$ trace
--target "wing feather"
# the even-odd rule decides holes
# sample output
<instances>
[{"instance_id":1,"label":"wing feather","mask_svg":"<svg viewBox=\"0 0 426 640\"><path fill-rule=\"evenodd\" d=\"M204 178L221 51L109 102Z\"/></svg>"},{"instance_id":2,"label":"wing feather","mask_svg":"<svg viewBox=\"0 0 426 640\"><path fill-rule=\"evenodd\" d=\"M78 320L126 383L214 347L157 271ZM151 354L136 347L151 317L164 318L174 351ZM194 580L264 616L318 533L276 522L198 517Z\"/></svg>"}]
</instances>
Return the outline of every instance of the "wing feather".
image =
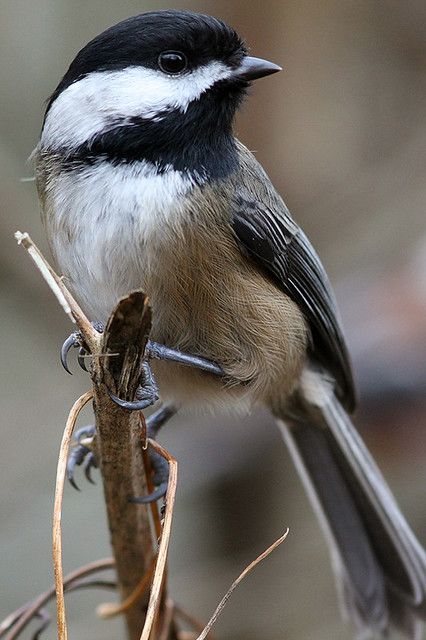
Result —
<instances>
[{"instance_id":1,"label":"wing feather","mask_svg":"<svg viewBox=\"0 0 426 640\"><path fill-rule=\"evenodd\" d=\"M316 252L301 228L292 219L285 205L276 193L268 178L252 155L243 148L243 158L250 172L250 178L253 182L253 189L249 189L247 180L236 186L238 194L232 217L233 230L240 249L266 271L284 292L297 302L305 316L311 332L310 356L335 378L337 384L336 393L348 410L353 410L355 403L355 393L351 366L334 295L328 277Z\"/></svg>"}]
</instances>

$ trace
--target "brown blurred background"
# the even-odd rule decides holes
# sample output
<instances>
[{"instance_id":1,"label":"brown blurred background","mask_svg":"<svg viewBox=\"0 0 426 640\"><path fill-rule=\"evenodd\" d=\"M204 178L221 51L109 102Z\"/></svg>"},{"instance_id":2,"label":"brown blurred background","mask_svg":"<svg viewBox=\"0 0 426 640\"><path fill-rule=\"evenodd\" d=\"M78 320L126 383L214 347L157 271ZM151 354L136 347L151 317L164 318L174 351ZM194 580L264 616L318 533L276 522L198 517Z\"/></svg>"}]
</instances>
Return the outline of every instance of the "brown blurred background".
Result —
<instances>
[{"instance_id":1,"label":"brown blurred background","mask_svg":"<svg viewBox=\"0 0 426 640\"><path fill-rule=\"evenodd\" d=\"M256 84L237 122L238 135L257 155L319 251L335 285L355 363L361 399L356 420L420 539L426 543L425 459L426 455L426 233L425 211L426 121L426 3L422 0L330 0L155 2L131 0L2 0L0 4L0 175L1 393L2 399L0 559L0 618L51 583L50 527L56 456L67 411L76 396L88 387L88 379L73 362L75 374L71 379L60 367L58 349L71 327L26 255L12 240L15 229L26 230L46 249L33 183L20 181L33 172L26 160L37 140L46 100L80 47L106 27L130 15L158 8L186 8L211 13L228 21L249 41L253 53L281 63L285 72ZM287 454L269 417L261 412L250 419L197 417L175 419L160 437L180 461L180 483L170 563L172 595L191 612L206 620L235 575L289 525L292 530L285 544L242 585L229 604L216 630L219 640L346 640L352 635L340 621L326 547ZM77 477L83 491L80 495L67 486L64 507L64 562L66 570L109 553L101 491ZM120 637L120 624L96 621L92 608L111 594L85 593L68 597L71 637L95 640ZM53 626L44 637L55 638Z\"/></svg>"}]
</instances>

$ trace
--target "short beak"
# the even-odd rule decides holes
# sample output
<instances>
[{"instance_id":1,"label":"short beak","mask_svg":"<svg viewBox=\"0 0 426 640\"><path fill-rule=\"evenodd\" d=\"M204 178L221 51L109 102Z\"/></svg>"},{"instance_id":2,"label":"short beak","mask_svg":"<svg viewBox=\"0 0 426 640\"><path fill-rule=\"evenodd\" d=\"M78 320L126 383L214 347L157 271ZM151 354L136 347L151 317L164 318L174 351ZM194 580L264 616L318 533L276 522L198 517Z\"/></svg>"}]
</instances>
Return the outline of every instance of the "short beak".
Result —
<instances>
[{"instance_id":1,"label":"short beak","mask_svg":"<svg viewBox=\"0 0 426 640\"><path fill-rule=\"evenodd\" d=\"M232 73L231 78L239 79L249 81L255 80L259 78L273 74L282 70L282 68L276 64L266 60L248 56L243 59L241 63Z\"/></svg>"}]
</instances>

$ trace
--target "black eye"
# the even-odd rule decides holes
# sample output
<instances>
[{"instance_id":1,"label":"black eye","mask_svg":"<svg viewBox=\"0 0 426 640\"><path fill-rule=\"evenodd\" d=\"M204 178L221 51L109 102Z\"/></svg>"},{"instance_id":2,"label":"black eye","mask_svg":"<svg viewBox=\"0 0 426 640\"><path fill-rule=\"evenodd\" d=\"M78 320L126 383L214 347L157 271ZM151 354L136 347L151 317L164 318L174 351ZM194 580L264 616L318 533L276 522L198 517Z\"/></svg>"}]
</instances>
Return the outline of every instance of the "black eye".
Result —
<instances>
[{"instance_id":1,"label":"black eye","mask_svg":"<svg viewBox=\"0 0 426 640\"><path fill-rule=\"evenodd\" d=\"M158 58L158 64L161 70L166 73L175 75L180 73L186 69L187 65L187 60L186 56L182 52L174 51L167 51L161 53Z\"/></svg>"}]
</instances>

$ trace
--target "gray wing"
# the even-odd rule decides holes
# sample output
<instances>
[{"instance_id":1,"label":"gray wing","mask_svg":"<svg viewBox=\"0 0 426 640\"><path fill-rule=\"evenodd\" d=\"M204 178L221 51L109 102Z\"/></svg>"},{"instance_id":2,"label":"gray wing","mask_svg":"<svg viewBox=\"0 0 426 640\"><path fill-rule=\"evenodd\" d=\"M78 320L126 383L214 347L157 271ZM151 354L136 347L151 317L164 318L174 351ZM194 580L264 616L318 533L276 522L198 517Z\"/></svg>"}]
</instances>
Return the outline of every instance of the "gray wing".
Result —
<instances>
[{"instance_id":1,"label":"gray wing","mask_svg":"<svg viewBox=\"0 0 426 640\"><path fill-rule=\"evenodd\" d=\"M235 236L240 249L266 271L276 284L298 304L305 317L311 332L310 356L334 377L337 383L336 394L350 412L355 407L355 392L350 360L342 331L335 300L329 280L318 256L303 231L296 224L255 159L244 150L249 159L250 176L244 180L244 186L236 185L237 195L232 216L232 224ZM247 188L251 181L253 189Z\"/></svg>"}]
</instances>

